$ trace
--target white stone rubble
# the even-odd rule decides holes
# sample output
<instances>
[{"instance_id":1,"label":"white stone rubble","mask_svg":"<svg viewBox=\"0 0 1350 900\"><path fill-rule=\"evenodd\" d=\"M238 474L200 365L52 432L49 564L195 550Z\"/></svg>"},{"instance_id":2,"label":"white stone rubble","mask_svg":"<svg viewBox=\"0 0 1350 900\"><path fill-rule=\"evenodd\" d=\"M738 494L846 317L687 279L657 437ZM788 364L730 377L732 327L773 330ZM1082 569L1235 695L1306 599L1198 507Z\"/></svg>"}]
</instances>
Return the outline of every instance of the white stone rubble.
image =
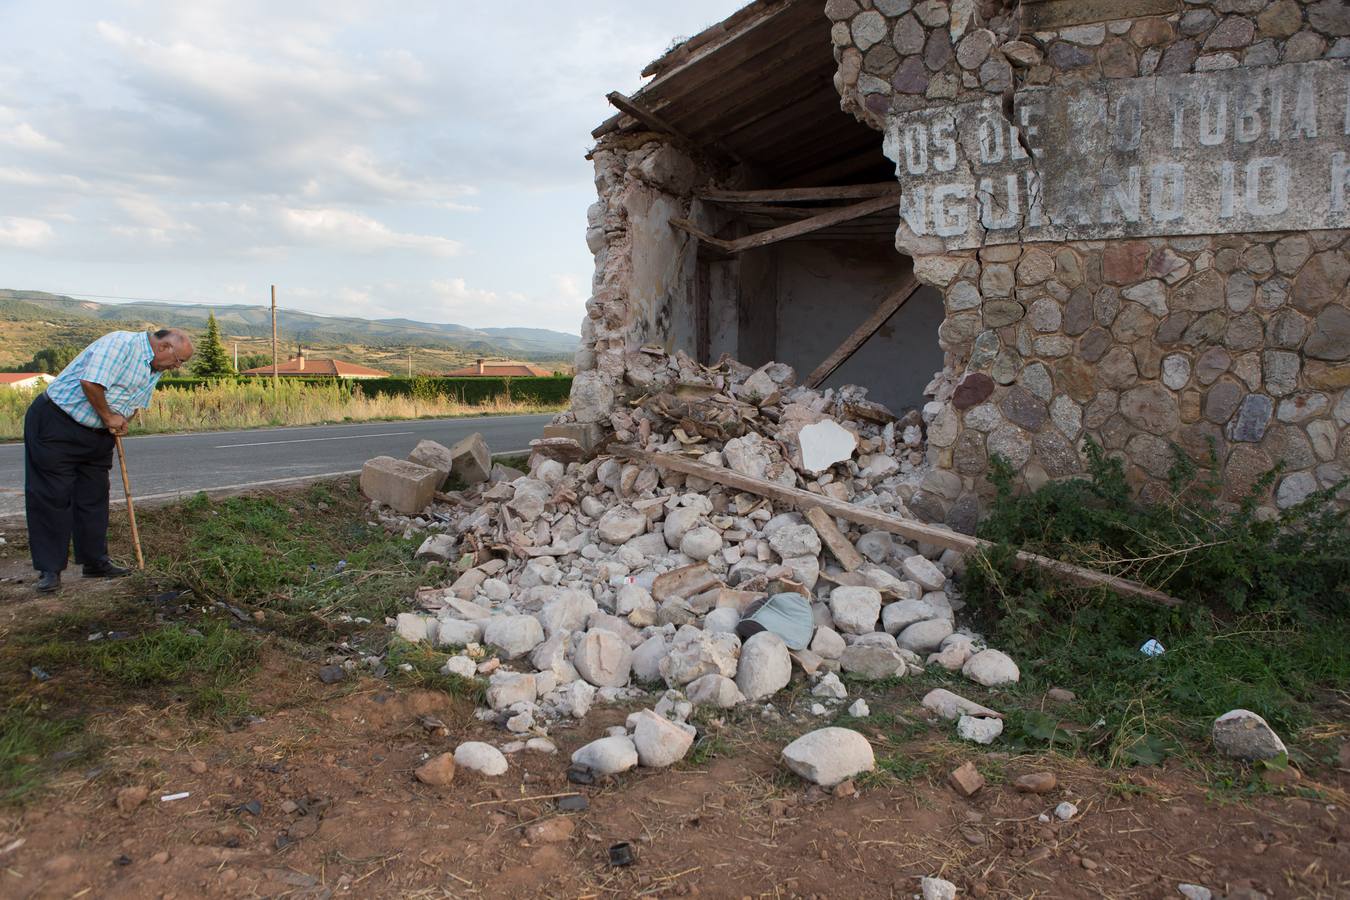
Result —
<instances>
[{"instance_id":1,"label":"white stone rubble","mask_svg":"<svg viewBox=\"0 0 1350 900\"><path fill-rule=\"evenodd\" d=\"M416 514L371 502L372 523L420 540L419 554L445 563L453 573L442 587L418 589L408 609L387 622L401 640L453 648L442 672L485 681L487 707L479 715L516 735L522 748L603 703L630 700L657 686L681 690L627 728L577 751L599 771L665 764L683 756L694 736L681 724L695 705L721 709L770 700L802 669L819 715L830 715L850 699L840 675L877 680L919 673L927 663L992 687L1017 681L1017 664L973 635L956 630L962 554L833 519L864 562L847 570L800 511L758 496L618 456L554 455L541 446L526 474L494 465L453 499L428 499ZM917 492L952 489L944 473L931 471L923 455L924 419L914 410L898 418L853 387L816 390L797 385L795 372L775 362L754 371L731 360L703 368L684 356L642 347L625 364L636 389L628 403L603 382L582 378L565 421L600 423L621 443L660 453L674 453L904 519ZM803 649L792 650L773 632L736 634L759 603L785 591L809 598L815 627ZM924 703L947 718L971 717L962 730L999 728L999 713L937 690ZM864 718L867 703L854 699L849 713Z\"/></svg>"},{"instance_id":2,"label":"white stone rubble","mask_svg":"<svg viewBox=\"0 0 1350 900\"><path fill-rule=\"evenodd\" d=\"M831 787L862 772L871 771L875 765L874 755L871 745L863 735L851 729L828 727L804 734L786 746L782 752L783 761L790 770L807 780L826 787Z\"/></svg>"}]
</instances>

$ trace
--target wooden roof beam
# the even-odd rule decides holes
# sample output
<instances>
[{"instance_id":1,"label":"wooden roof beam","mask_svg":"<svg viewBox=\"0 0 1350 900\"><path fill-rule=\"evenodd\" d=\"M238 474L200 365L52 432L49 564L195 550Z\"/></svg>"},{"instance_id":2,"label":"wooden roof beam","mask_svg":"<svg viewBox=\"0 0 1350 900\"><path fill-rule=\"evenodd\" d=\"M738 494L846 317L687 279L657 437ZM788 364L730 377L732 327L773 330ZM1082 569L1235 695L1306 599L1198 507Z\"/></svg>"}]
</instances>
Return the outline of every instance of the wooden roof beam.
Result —
<instances>
[{"instance_id":1,"label":"wooden roof beam","mask_svg":"<svg viewBox=\"0 0 1350 900\"><path fill-rule=\"evenodd\" d=\"M701 231L684 219L670 219L671 226L690 234L700 241L732 254L739 253L814 232L889 209L897 209L899 201L899 191L893 187L891 193L869 199L849 206L832 208L812 217L775 228L729 241L716 238Z\"/></svg>"},{"instance_id":2,"label":"wooden roof beam","mask_svg":"<svg viewBox=\"0 0 1350 900\"><path fill-rule=\"evenodd\" d=\"M898 188L895 180L873 184L744 190L732 190L714 189L701 192L697 196L703 200L727 204L749 203L760 204L871 198L896 193Z\"/></svg>"},{"instance_id":3,"label":"wooden roof beam","mask_svg":"<svg viewBox=\"0 0 1350 900\"><path fill-rule=\"evenodd\" d=\"M614 90L607 95L609 102L618 109L636 119L654 131L669 135L688 147L712 156L725 163L737 164L741 162L738 156L726 147L715 141L703 143L696 142L673 125L657 114L635 102L621 93Z\"/></svg>"}]
</instances>

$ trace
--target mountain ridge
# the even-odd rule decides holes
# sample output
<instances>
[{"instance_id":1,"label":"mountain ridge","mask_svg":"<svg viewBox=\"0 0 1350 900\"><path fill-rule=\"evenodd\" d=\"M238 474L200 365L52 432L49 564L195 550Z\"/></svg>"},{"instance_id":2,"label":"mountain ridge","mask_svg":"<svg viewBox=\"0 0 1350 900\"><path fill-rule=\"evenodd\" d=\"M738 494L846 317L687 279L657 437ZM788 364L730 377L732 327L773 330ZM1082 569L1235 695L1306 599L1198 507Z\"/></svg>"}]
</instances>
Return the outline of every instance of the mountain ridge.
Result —
<instances>
[{"instance_id":1,"label":"mountain ridge","mask_svg":"<svg viewBox=\"0 0 1350 900\"><path fill-rule=\"evenodd\" d=\"M402 318L370 319L351 316L330 316L278 308L278 325L286 343L356 343L373 347L439 347L494 356L507 356L529 360L570 360L580 340L580 336L546 329L519 327L477 328L449 323L431 323ZM271 338L271 308L247 304L204 305L163 301L133 301L125 303L103 303L40 291L0 289L0 311L10 318L31 318L33 308L71 320L92 320L204 330L208 315L213 311L224 335L243 338Z\"/></svg>"}]
</instances>

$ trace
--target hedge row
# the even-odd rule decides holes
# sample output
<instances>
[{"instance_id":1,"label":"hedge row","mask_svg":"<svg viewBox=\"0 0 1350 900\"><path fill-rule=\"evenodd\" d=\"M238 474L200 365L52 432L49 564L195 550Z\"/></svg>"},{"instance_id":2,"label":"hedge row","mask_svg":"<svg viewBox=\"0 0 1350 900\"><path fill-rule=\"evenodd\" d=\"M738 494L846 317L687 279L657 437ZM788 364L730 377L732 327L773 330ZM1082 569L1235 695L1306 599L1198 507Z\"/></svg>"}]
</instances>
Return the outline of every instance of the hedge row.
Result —
<instances>
[{"instance_id":1,"label":"hedge row","mask_svg":"<svg viewBox=\"0 0 1350 900\"><path fill-rule=\"evenodd\" d=\"M449 377L415 376L344 380L344 385L356 388L368 395L414 396L431 397L438 395L450 396L463 403L474 405L508 395L512 400L542 404L567 404L572 382L572 376L484 377ZM192 377L174 377L161 380L160 387L186 389L209 383L207 379ZM330 377L286 376L286 383L330 385L336 380ZM228 380L240 383L258 380L267 380L267 376L239 376Z\"/></svg>"}]
</instances>

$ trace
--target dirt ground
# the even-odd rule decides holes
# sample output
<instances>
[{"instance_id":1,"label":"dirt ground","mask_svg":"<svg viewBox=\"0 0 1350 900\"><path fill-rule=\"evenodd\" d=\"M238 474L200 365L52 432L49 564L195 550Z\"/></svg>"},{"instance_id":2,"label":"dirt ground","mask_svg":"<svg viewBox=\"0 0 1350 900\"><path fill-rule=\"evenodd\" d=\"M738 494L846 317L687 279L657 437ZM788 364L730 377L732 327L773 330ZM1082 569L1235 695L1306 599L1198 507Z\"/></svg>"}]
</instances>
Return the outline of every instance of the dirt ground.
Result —
<instances>
[{"instance_id":1,"label":"dirt ground","mask_svg":"<svg viewBox=\"0 0 1350 900\"><path fill-rule=\"evenodd\" d=\"M256 716L217 724L191 718L174 698L129 705L91 694L84 712L103 749L93 762L66 769L20 806L0 807L0 896L22 898L117 897L643 897L913 897L922 876L939 875L975 897L1178 897L1179 883L1208 885L1218 897L1350 897L1350 825L1347 765L1316 773L1252 794L1218 791L1183 764L1108 771L1068 757L995 755L959 747L918 716L918 684L864 694L870 704L916 724L904 744L863 727L879 751L913 766L864 778L833 793L809 786L776 763L784 740L807 729L802 711L811 698L790 692L777 704L783 718L767 718L756 708L703 724L711 751L663 772L638 770L588 786L569 784L565 772L569 754L638 707L597 707L583 723L553 732L559 754L516 753L506 776L490 780L461 770L448 787L428 788L411 774L424 760L470 738L502 743L505 734L474 719L472 703L439 692L397 687L370 677L326 686L315 677L316 666L265 640L261 667L247 682ZM36 599L21 580L32 576L10 546L0 562L0 639L62 609L63 597ZM974 759L990 783L968 800L945 784L945 774L965 759ZM1021 773L1049 770L1058 775L1058 788L1046 795L1018 794L1008 782ZM609 847L630 842L637 860L630 866L610 866ZM73 581L85 598L124 589L118 583ZM1064 799L1080 808L1071 820L1041 819ZM570 794L587 798L585 811L563 812L557 802ZM24 691L80 690L57 677Z\"/></svg>"}]
</instances>

